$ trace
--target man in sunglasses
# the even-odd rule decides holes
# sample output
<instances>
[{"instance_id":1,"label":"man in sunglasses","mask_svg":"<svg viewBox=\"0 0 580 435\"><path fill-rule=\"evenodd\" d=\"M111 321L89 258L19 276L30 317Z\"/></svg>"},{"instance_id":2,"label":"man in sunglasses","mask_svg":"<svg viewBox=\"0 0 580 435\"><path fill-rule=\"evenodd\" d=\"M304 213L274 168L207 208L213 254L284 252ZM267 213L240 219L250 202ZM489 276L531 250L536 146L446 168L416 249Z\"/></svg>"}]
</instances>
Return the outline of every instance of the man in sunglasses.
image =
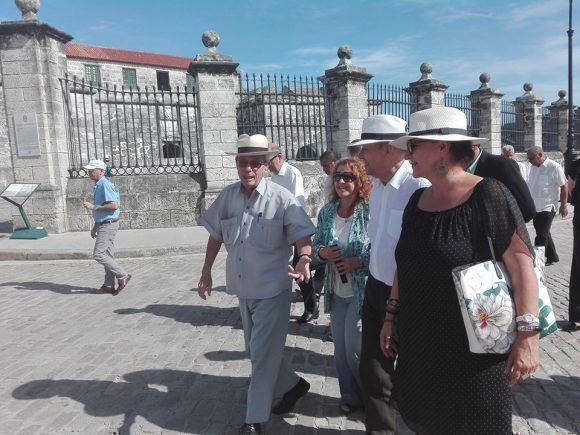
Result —
<instances>
[{"instance_id":1,"label":"man in sunglasses","mask_svg":"<svg viewBox=\"0 0 580 435\"><path fill-rule=\"evenodd\" d=\"M411 195L418 189L430 185L427 180L413 178L411 164L405 158L405 152L391 146L392 141L406 134L406 122L402 119L389 115L376 115L363 120L361 140L349 144L361 148L358 157L364 162L368 175L375 177L369 203L370 209L369 231L371 244L369 268L370 273L366 285L362 313L362 336L360 364L360 371L366 418L366 434L393 434L395 430L395 414L389 403L392 385L391 379L394 369L394 359L386 357L380 349L380 336L396 268L394 253L400 235L403 212Z\"/></svg>"},{"instance_id":2,"label":"man in sunglasses","mask_svg":"<svg viewBox=\"0 0 580 435\"><path fill-rule=\"evenodd\" d=\"M227 248L226 285L228 293L238 296L246 346L251 362L252 373L247 396L247 406L245 422L240 429L240 433L250 434L262 432L264 423L268 421L271 413L284 414L292 410L297 400L308 392L310 385L290 368L283 357L291 304L292 277L299 282L310 280L309 264L311 260L311 236L316 230L300 203L290 191L265 178L268 162L273 153L269 151L267 138L259 134L249 136L244 134L239 137L236 158L237 171L240 181L226 187L205 213L200 220L210 234L198 289L199 296L205 300L212 290L212 267L222 244ZM290 265L293 245L297 246L298 260L293 269ZM282 394L281 400L272 408L273 397Z\"/></svg>"}]
</instances>

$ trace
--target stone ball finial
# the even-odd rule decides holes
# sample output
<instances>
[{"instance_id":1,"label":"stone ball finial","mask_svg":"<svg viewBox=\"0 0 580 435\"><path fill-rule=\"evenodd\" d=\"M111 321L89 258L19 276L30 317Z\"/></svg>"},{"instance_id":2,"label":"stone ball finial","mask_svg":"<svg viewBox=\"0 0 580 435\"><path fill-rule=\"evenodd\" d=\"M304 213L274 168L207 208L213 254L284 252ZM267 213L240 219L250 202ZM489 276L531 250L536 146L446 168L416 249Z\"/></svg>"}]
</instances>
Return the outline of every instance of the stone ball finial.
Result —
<instances>
[{"instance_id":1,"label":"stone ball finial","mask_svg":"<svg viewBox=\"0 0 580 435\"><path fill-rule=\"evenodd\" d=\"M337 52L337 56L338 56L340 60L338 65L351 65L352 63L351 61L353 52L352 48L348 45L347 44L343 44L338 48Z\"/></svg>"},{"instance_id":2,"label":"stone ball finial","mask_svg":"<svg viewBox=\"0 0 580 435\"><path fill-rule=\"evenodd\" d=\"M526 94L527 93L531 93L531 92L533 88L533 83L529 82L525 82L527 83L524 83L523 88Z\"/></svg>"},{"instance_id":3,"label":"stone ball finial","mask_svg":"<svg viewBox=\"0 0 580 435\"><path fill-rule=\"evenodd\" d=\"M567 93L565 90L559 90L558 95L560 99L564 99L566 97Z\"/></svg>"},{"instance_id":4,"label":"stone ball finial","mask_svg":"<svg viewBox=\"0 0 580 435\"><path fill-rule=\"evenodd\" d=\"M40 6L40 0L15 0L16 5L22 14L22 20L37 20L36 14L39 10Z\"/></svg>"},{"instance_id":5,"label":"stone ball finial","mask_svg":"<svg viewBox=\"0 0 580 435\"><path fill-rule=\"evenodd\" d=\"M432 64L428 62L423 62L420 66L421 77L420 80L426 80L431 79L431 75L433 70Z\"/></svg>"},{"instance_id":6,"label":"stone ball finial","mask_svg":"<svg viewBox=\"0 0 580 435\"><path fill-rule=\"evenodd\" d=\"M489 89L490 87L489 85L491 78L490 74L486 72L484 72L480 74L479 79L481 83L479 90L480 89Z\"/></svg>"},{"instance_id":7,"label":"stone ball finial","mask_svg":"<svg viewBox=\"0 0 580 435\"><path fill-rule=\"evenodd\" d=\"M202 34L202 41L203 45L209 49L207 50L213 52L217 51L217 46L218 46L220 42L220 38L219 34L215 31L211 30L208 30Z\"/></svg>"}]
</instances>

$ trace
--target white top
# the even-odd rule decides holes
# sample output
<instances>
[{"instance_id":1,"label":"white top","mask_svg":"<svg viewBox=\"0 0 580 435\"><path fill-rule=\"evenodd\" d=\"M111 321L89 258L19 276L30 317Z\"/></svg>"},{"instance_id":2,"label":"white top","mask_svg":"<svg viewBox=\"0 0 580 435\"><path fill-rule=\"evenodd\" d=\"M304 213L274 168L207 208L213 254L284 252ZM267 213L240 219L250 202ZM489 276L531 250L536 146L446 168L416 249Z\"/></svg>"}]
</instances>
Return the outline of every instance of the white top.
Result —
<instances>
[{"instance_id":1,"label":"white top","mask_svg":"<svg viewBox=\"0 0 580 435\"><path fill-rule=\"evenodd\" d=\"M518 165L523 179L527 182L528 177L527 172L528 172L526 163L521 162L517 162Z\"/></svg>"},{"instance_id":2,"label":"white top","mask_svg":"<svg viewBox=\"0 0 580 435\"><path fill-rule=\"evenodd\" d=\"M371 242L370 263L369 267L371 275L376 279L390 286L392 285L396 267L394 252L400 236L403 213L410 197L417 189L430 186L429 180L421 178L414 178L412 174L412 167L406 159L401 166L385 186L378 178L374 180L369 203L370 210L369 233Z\"/></svg>"},{"instance_id":3,"label":"white top","mask_svg":"<svg viewBox=\"0 0 580 435\"><path fill-rule=\"evenodd\" d=\"M301 205L304 207L305 203L305 198L302 175L298 169L284 161L278 174L272 174L271 181L284 187L291 192Z\"/></svg>"},{"instance_id":4,"label":"white top","mask_svg":"<svg viewBox=\"0 0 580 435\"><path fill-rule=\"evenodd\" d=\"M340 247L342 252L345 252L347 246L348 246L350 230L352 225L353 217L343 218L337 215L334 218L333 225L336 238L334 242ZM333 294L339 297L344 298L352 297L354 293L351 282L342 283L340 276L334 264L333 264L331 269L332 271L332 279L330 280Z\"/></svg>"},{"instance_id":5,"label":"white top","mask_svg":"<svg viewBox=\"0 0 580 435\"><path fill-rule=\"evenodd\" d=\"M559 191L560 187L566 184L566 178L563 170L560 164L546 157L544 162L538 167L531 165L529 173L527 183L536 207L536 212L551 211L557 211L560 193Z\"/></svg>"}]
</instances>

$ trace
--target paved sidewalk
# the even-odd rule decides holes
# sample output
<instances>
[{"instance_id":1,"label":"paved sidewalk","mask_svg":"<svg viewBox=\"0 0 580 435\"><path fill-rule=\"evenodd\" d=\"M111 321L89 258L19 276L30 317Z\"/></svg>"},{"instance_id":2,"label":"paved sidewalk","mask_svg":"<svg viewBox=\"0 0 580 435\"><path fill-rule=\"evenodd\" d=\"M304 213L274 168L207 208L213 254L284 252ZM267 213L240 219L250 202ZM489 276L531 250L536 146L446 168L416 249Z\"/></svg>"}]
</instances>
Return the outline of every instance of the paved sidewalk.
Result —
<instances>
[{"instance_id":1,"label":"paved sidewalk","mask_svg":"<svg viewBox=\"0 0 580 435\"><path fill-rule=\"evenodd\" d=\"M126 258L119 260L135 277L119 296L87 294L90 288L101 284L102 270L94 261L78 260L48 261L0 261L0 358L3 374L0 378L0 434L166 434L170 433L215 434L235 433L244 418L245 395L249 373L249 362L245 357L240 319L235 298L225 293L224 254L217 256L214 277L215 289L208 301L201 301L193 289L199 276L204 254ZM542 366L535 376L514 388L514 430L522 434L580 433L580 334L560 331L542 341ZM294 413L282 418L273 416L268 425L269 434L364 433L361 412L345 417L338 414L339 392L332 356L333 344L323 340L328 330L328 320L324 315L317 324L290 324L285 353L293 365L312 385L312 390L298 405ZM556 219L553 233L561 258L561 262L548 268L548 282L558 319L565 319L571 246L571 221ZM121 231L125 243L133 249L179 247L204 246L207 234L201 229ZM89 253L92 242L88 233L47 237L61 241L48 247L53 255L76 247L76 242L86 236ZM19 251L12 241L0 238L0 252ZM43 254L34 244L32 240L23 251ZM293 316L301 314L301 304L293 304ZM409 433L401 423L399 433Z\"/></svg>"}]
</instances>

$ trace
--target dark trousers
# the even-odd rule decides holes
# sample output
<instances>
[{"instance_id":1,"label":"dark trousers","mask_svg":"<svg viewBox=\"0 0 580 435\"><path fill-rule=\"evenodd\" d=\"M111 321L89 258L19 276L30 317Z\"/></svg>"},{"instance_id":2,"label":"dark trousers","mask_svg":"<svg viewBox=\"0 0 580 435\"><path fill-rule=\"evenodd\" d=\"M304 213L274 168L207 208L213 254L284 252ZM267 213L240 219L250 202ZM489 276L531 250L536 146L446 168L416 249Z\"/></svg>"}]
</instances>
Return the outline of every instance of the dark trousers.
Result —
<instances>
[{"instance_id":1,"label":"dark trousers","mask_svg":"<svg viewBox=\"0 0 580 435\"><path fill-rule=\"evenodd\" d=\"M318 302L320 294L316 292L313 284L314 280L315 271L311 268L311 280L307 283L302 282L298 284L303 297L305 312L314 313L318 311ZM294 251L293 266L295 266L298 261L298 256L296 247L294 247Z\"/></svg>"},{"instance_id":2,"label":"dark trousers","mask_svg":"<svg viewBox=\"0 0 580 435\"><path fill-rule=\"evenodd\" d=\"M391 378L394 370L394 360L385 357L380 348L380 335L386 310L386 302L390 295L391 287L369 275L365 290L365 294L362 311L362 336L360 366L360 374L365 405L366 423L366 434L394 434L395 428L395 412L389 404L392 386Z\"/></svg>"},{"instance_id":3,"label":"dark trousers","mask_svg":"<svg viewBox=\"0 0 580 435\"><path fill-rule=\"evenodd\" d=\"M576 206L573 225L573 252L571 270L569 288L569 321L574 322L580 322L580 206Z\"/></svg>"},{"instance_id":4,"label":"dark trousers","mask_svg":"<svg viewBox=\"0 0 580 435\"><path fill-rule=\"evenodd\" d=\"M533 219L533 224L536 232L535 243L536 246L545 246L546 262L550 263L559 261L559 259L550 231L553 220L556 214L556 211L546 212L537 212Z\"/></svg>"}]
</instances>

